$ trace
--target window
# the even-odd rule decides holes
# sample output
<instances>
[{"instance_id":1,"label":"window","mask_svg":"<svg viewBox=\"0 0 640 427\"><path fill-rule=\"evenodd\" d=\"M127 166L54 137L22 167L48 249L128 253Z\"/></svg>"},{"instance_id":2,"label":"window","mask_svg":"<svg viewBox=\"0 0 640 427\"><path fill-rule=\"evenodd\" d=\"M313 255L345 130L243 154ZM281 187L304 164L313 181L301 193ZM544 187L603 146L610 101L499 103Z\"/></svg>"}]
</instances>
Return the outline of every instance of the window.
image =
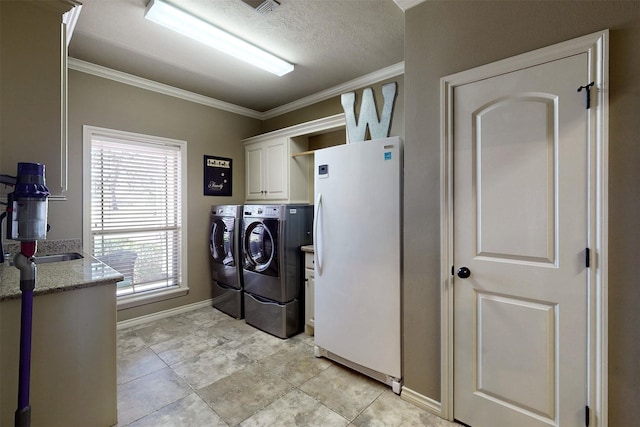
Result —
<instances>
[{"instance_id":1,"label":"window","mask_svg":"<svg viewBox=\"0 0 640 427\"><path fill-rule=\"evenodd\" d=\"M84 156L85 164L84 185L85 203L83 240L85 249L95 257L123 274L124 280L117 284L118 307L123 308L155 301L186 293L185 245L186 227L184 208L186 204L186 142L119 131L84 126Z\"/></svg>"}]
</instances>

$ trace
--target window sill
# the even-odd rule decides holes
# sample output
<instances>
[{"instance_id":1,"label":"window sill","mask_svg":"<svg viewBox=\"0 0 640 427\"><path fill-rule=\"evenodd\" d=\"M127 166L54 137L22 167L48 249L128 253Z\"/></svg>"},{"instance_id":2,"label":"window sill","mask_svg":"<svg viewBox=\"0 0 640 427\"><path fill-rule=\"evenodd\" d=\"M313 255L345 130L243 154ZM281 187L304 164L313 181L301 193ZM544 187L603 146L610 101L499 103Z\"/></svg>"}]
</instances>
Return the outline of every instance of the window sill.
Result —
<instances>
[{"instance_id":1,"label":"window sill","mask_svg":"<svg viewBox=\"0 0 640 427\"><path fill-rule=\"evenodd\" d=\"M179 287L146 292L138 295L131 295L119 297L117 299L117 309L121 310L152 303L174 298L186 295L189 291L189 287L183 286L184 287Z\"/></svg>"}]
</instances>

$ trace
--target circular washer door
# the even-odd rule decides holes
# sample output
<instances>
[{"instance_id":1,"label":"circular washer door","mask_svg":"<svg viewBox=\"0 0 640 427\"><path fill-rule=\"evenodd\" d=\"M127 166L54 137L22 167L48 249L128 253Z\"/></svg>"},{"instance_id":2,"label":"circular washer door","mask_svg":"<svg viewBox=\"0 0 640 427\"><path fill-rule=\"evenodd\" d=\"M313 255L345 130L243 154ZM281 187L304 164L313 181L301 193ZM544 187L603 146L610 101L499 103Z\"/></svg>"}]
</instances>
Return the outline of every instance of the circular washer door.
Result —
<instances>
[{"instance_id":1,"label":"circular washer door","mask_svg":"<svg viewBox=\"0 0 640 427\"><path fill-rule=\"evenodd\" d=\"M233 257L233 223L229 228L223 219L219 218L213 222L211 229L210 248L212 257L215 262L221 264L231 266L234 264Z\"/></svg>"},{"instance_id":2,"label":"circular washer door","mask_svg":"<svg viewBox=\"0 0 640 427\"><path fill-rule=\"evenodd\" d=\"M270 230L261 222L253 222L246 228L244 244L247 264L245 268L258 272L265 272L271 265L274 259L276 247L274 238Z\"/></svg>"}]
</instances>

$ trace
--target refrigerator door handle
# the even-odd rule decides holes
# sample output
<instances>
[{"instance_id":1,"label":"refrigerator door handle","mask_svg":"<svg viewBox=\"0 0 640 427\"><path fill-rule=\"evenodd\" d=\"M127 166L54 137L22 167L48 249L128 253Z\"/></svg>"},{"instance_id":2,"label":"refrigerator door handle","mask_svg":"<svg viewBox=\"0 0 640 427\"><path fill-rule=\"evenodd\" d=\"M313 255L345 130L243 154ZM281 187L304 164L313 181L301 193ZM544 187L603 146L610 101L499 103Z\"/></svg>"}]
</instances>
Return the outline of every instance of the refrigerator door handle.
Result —
<instances>
[{"instance_id":1,"label":"refrigerator door handle","mask_svg":"<svg viewBox=\"0 0 640 427\"><path fill-rule=\"evenodd\" d=\"M323 194L319 193L316 200L314 218L313 229L313 233L315 242L315 248L314 250L316 257L317 262L315 264L318 276L322 274L322 254L323 250L322 233L320 228L321 222L321 217L322 195Z\"/></svg>"}]
</instances>

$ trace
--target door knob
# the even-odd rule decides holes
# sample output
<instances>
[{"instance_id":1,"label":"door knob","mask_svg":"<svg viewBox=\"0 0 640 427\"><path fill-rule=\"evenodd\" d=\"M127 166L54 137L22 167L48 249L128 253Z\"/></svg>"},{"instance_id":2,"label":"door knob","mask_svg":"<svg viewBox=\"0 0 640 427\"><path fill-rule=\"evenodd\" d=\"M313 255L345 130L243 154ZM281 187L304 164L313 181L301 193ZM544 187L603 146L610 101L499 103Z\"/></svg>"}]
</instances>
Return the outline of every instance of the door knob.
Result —
<instances>
[{"instance_id":1,"label":"door knob","mask_svg":"<svg viewBox=\"0 0 640 427\"><path fill-rule=\"evenodd\" d=\"M465 279L471 276L471 271L466 267L460 267L458 270L457 274L459 278Z\"/></svg>"}]
</instances>

